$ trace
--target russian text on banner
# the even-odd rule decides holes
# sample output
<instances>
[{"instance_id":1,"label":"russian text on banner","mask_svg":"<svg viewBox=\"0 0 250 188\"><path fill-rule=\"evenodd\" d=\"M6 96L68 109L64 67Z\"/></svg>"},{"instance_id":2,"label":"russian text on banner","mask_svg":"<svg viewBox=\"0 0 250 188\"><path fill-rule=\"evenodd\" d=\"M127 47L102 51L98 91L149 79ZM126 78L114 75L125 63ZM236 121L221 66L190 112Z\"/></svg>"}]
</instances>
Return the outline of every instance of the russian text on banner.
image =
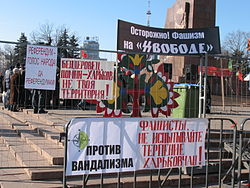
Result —
<instances>
[{"instance_id":1,"label":"russian text on banner","mask_svg":"<svg viewBox=\"0 0 250 188\"><path fill-rule=\"evenodd\" d=\"M114 62L105 61L97 60L75 59L61 58L60 79L60 99L84 99L103 100L107 100L113 98L113 90L114 68Z\"/></svg>"},{"instance_id":2,"label":"russian text on banner","mask_svg":"<svg viewBox=\"0 0 250 188\"><path fill-rule=\"evenodd\" d=\"M25 88L28 89L34 89L51 90L55 90L56 80L57 57L57 47L46 46L34 45L27 45L26 59L25 70Z\"/></svg>"},{"instance_id":3,"label":"russian text on banner","mask_svg":"<svg viewBox=\"0 0 250 188\"><path fill-rule=\"evenodd\" d=\"M206 130L208 123L207 119L189 119L141 118L76 118L71 121L68 126L67 159L66 175L78 175L85 174L106 173L121 172L148 169L170 168L198 166L205 165L205 140Z\"/></svg>"}]
</instances>

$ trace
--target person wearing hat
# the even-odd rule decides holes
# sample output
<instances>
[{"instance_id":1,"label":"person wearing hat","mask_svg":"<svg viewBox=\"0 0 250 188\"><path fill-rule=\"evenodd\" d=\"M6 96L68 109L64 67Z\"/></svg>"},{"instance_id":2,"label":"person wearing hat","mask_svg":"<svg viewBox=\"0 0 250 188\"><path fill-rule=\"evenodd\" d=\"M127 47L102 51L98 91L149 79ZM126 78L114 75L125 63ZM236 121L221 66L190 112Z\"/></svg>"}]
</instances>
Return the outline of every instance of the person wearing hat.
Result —
<instances>
[{"instance_id":1,"label":"person wearing hat","mask_svg":"<svg viewBox=\"0 0 250 188\"><path fill-rule=\"evenodd\" d=\"M13 75L11 75L10 80L10 100L9 98L10 110L16 112L18 111L17 105L19 100L20 95L19 97L20 80L19 71L19 69L18 68L14 68L13 71Z\"/></svg>"}]
</instances>

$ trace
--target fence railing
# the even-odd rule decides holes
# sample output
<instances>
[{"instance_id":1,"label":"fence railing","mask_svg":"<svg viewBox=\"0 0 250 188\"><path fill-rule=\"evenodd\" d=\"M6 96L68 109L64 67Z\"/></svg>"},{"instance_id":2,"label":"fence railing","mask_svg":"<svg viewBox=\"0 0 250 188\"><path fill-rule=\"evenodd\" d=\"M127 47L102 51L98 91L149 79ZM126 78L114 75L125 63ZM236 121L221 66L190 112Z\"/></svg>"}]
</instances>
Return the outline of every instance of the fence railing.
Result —
<instances>
[{"instance_id":1,"label":"fence railing","mask_svg":"<svg viewBox=\"0 0 250 188\"><path fill-rule=\"evenodd\" d=\"M112 176L116 178L116 182L113 178L113 187L116 183L117 187L122 187L121 179L125 177L131 179L130 182L132 181L133 187L140 187L142 182L137 178L144 176L144 182L143 186L152 187L163 187L173 185L176 187L187 186L193 187L198 184L201 186L208 187L212 185L217 185L221 187L225 184L229 185L229 184L233 187L237 181L236 174L236 168L235 164L237 153L236 155L237 136L238 132L236 123L232 119L226 118L208 118L209 122L206 137L206 166L200 167L173 168L167 169L160 169L140 171L113 174ZM100 187L103 187L105 184L105 176L107 180L110 178L108 174L103 174L99 175L83 175L83 187L88 187L88 180L94 180L100 183ZM65 176L64 182L65 188L69 178ZM64 164L66 164L67 157L65 152L65 161ZM227 149L224 148L227 143ZM65 147L65 151L68 149ZM66 130L66 135L68 134ZM66 165L65 168L66 171Z\"/></svg>"},{"instance_id":2,"label":"fence railing","mask_svg":"<svg viewBox=\"0 0 250 188\"><path fill-rule=\"evenodd\" d=\"M222 71L219 66L215 75L208 75L210 104L209 125L207 132L206 145L206 167L200 168L201 167L152 170L144 172L122 173L114 174L117 178L114 184L121 188L123 183L122 178L127 177L133 179L133 187L138 187L137 183L142 182L141 177L143 177L148 187L161 187L170 185L170 178L175 177L172 181L179 187L185 184L192 187L198 182L208 188L212 182L220 187L224 184L230 184L233 188L237 183L240 188L243 180L250 182L249 153L249 134L247 125L249 118L243 120L237 130L236 122L238 122L238 116L246 117L250 115L249 86L250 81L242 81L238 74L244 66L249 63L249 59L224 56L209 56L208 58L216 58L218 62L222 62L222 67L226 69L229 61L233 60L235 65L231 75L223 75ZM3 121L0 129L1 139L1 143L5 144L14 154L19 160L24 156L30 157L31 151L21 151L20 144L26 142L32 143L33 151L39 151L41 154L41 148L37 148L30 138L25 137L27 133L33 136L45 136L46 138L59 137L57 133L50 136L51 130L47 129L43 132L39 126L33 121L29 115L25 116L14 113L15 118L1 114ZM72 111L81 109L86 110L96 110L96 103L84 102L78 99L59 99L59 89L57 85L56 90L50 91L45 91L45 101L44 105L46 110L68 110ZM169 73L173 77L181 77L179 82L186 83L198 83L198 65L192 66L193 62L192 57L184 63L186 63L182 70L175 70L174 66L170 69L166 66L165 72ZM18 162L11 165L1 165L0 169L17 169L22 168L27 170L30 169L62 168L62 163L55 160L48 163L24 163L20 166ZM28 89L24 89L19 93L17 103L17 109L19 112L32 110L32 91ZM111 178L106 174L101 174L100 178L96 175L85 175L81 178L82 186L88 187L88 183L92 180L98 180L101 188L105 185L105 179ZM97 50L103 56L99 59L104 59L117 62L119 51ZM2 74L10 65L14 66L17 64L11 59L1 58L0 62ZM58 60L58 67L61 58L73 58L64 54L62 49L73 49L66 47L59 47ZM132 100L128 96L128 108L123 110L127 113L131 112L131 104ZM16 45L21 43L16 42L0 41L0 44ZM218 116L223 115L233 115L233 118L212 118L214 115ZM79 54L83 48L73 48ZM5 163L4 159L0 157L0 164ZM141 98L140 103L145 105L145 101ZM19 83L20 87L24 88L24 83ZM5 54L5 57L11 58L10 54ZM41 159L36 155L36 162ZM1 97L0 99L5 103L5 98ZM44 146L49 146L44 140ZM9 108L4 105L5 111ZM213 67L214 63L207 66ZM1 87L0 93L4 93ZM36 121L47 121L40 119ZM214 177L213 173L218 173ZM65 178L70 181L70 177ZM26 59L23 59L23 65ZM6 126L10 124L11 128ZM187 101L191 101L190 97ZM18 118L19 122L15 122ZM29 131L26 127L30 127ZM55 142L58 143L59 138ZM54 166L50 166L51 162ZM183 73L180 76L179 72ZM200 59L200 57L195 58Z\"/></svg>"}]
</instances>

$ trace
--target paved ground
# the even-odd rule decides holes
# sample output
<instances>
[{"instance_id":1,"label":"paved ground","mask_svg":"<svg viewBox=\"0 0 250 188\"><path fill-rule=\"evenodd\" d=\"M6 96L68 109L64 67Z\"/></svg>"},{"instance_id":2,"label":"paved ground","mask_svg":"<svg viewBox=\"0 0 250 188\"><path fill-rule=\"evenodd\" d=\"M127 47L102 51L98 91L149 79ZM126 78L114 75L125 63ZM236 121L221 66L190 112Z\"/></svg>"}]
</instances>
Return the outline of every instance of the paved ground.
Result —
<instances>
[{"instance_id":1,"label":"paved ground","mask_svg":"<svg viewBox=\"0 0 250 188\"><path fill-rule=\"evenodd\" d=\"M10 152L4 147L0 141L0 182L3 187L11 188L18 187L22 187L26 188L33 187L62 187L62 181L30 181L29 177L25 173L24 169L15 169L14 171L11 169L1 169L1 166L20 166L16 160ZM24 121L30 122L34 124L41 122L45 124L52 125L58 130L58 133L63 132L63 128L65 124L73 118L78 117L102 117L102 114L98 114L93 110L47 110L50 112L47 114L33 114L32 109L24 109L23 112L12 113L8 111L4 110L4 113L8 113L17 119ZM240 123L245 119L250 117L250 107L245 104L239 106L226 104L225 108L219 105L219 101L217 104L213 104L211 114L207 114L206 118L229 118L236 122L238 129L240 128ZM250 121L247 121L245 128L246 130L250 130ZM214 123L212 128L219 128L220 124L218 121L218 123ZM150 117L150 113L142 113L142 117ZM229 123L224 124L230 129L231 124ZM129 117L129 115L124 115L124 117ZM1 116L5 116L3 113Z\"/></svg>"}]
</instances>

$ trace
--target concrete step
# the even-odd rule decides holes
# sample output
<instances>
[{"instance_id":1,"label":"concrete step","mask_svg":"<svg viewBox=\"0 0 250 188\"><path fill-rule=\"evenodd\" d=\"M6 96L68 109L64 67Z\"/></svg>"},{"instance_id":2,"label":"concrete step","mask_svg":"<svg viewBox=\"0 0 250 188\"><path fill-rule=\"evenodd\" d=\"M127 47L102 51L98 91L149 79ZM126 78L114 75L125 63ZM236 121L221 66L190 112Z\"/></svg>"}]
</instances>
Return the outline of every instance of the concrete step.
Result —
<instances>
[{"instance_id":1,"label":"concrete step","mask_svg":"<svg viewBox=\"0 0 250 188\"><path fill-rule=\"evenodd\" d=\"M63 144L59 142L61 130L55 127L57 126L60 127L60 125L56 125L56 126L50 124L48 124L44 121L42 120L46 119L46 117L38 119L32 115L21 112L13 112L5 110L1 110L3 111L0 111L6 117L7 117L9 124L12 123L14 123L13 120L16 120L17 123L21 123L28 124L31 128L35 130L41 135L52 141L56 144L62 145Z\"/></svg>"},{"instance_id":2,"label":"concrete step","mask_svg":"<svg viewBox=\"0 0 250 188\"><path fill-rule=\"evenodd\" d=\"M43 179L55 179L62 178L63 171L63 167L62 166L58 166L52 165L51 164L46 158L39 153L32 147L14 131L14 133L11 127L8 128L7 126L0 123L1 128L3 126L5 131L0 130L1 138L1 143L5 144L5 145L9 150L9 151L15 158L18 163L23 167L28 167L24 169L28 175L32 180Z\"/></svg>"},{"instance_id":3,"label":"concrete step","mask_svg":"<svg viewBox=\"0 0 250 188\"><path fill-rule=\"evenodd\" d=\"M11 112L7 114L11 115L14 119L12 120L20 120L15 122L12 126L20 135L24 139L20 139L25 142L18 141L14 139L9 138L3 141L3 143L10 143L10 145L14 151L10 150L13 154L17 156L18 161L22 161L22 165L25 161L26 166L32 167L32 165L36 165L40 167L40 169L33 169L34 170L32 175L28 174L33 179L42 178L46 178L46 176L56 176L56 171L58 169L54 169L54 166L47 162L42 160L43 158L39 158L39 156L46 156L44 150L48 149L47 147L48 143L43 141L44 138L51 143L58 143L58 138L59 134L63 128L63 123L67 124L66 120L70 119L75 115L74 112L67 112L68 114L60 112L56 115L51 113L45 114L35 114L30 110L27 112ZM139 173L137 178L138 182L137 187L148 187L149 181L149 174L148 170L147 172ZM122 174L121 183L123 187L132 187L133 183L133 173L130 173L130 175ZM112 177L118 174L112 175L105 174L104 177L106 177L104 181L106 187L117 187L117 179ZM179 177L175 170L175 173L170 176L165 185L165 186L172 187L170 186L176 187ZM100 179L97 177L101 175L96 175L90 178L88 182L89 187L100 187ZM210 157L215 159L210 161L210 163L218 163L218 159L215 157L218 156L218 149L212 147L213 145L210 145ZM184 186L190 184L190 176L186 175L182 175L182 185ZM200 176L195 176L194 180L195 184L205 182L204 174ZM231 161L230 157L223 162L223 168L227 169L231 165ZM69 186L77 185L77 180L71 180L71 177L67 177ZM158 184L157 175L154 175L153 180L154 185ZM218 134L217 134L214 141L215 142L214 146L218 146ZM25 143L30 145L32 149L23 149ZM218 178L217 172L214 174L210 174L214 179ZM80 187L82 183L82 177L80 176L79 185ZM12 133L12 131L7 129L3 131L7 132ZM53 147L49 149L54 152L54 148ZM161 180L163 180L165 176L161 176ZM38 144L40 149L35 148ZM33 155L34 151L38 155ZM61 172L57 172L58 173L62 173L62 166L61 168ZM211 177L210 181L214 181ZM56 155L55 153L50 155ZM32 159L31 156L35 156ZM42 172L44 171L48 174ZM30 167L29 170L32 170ZM50 172L48 168L50 168Z\"/></svg>"},{"instance_id":4,"label":"concrete step","mask_svg":"<svg viewBox=\"0 0 250 188\"><path fill-rule=\"evenodd\" d=\"M220 139L216 139L212 138L214 139L210 139L209 148L218 148L219 150L220 144ZM223 139L222 142L222 147L224 147L224 143L227 142L228 143L229 142L233 142L233 140L231 139ZM207 139L205 142L205 147L207 150L208 144Z\"/></svg>"},{"instance_id":5,"label":"concrete step","mask_svg":"<svg viewBox=\"0 0 250 188\"><path fill-rule=\"evenodd\" d=\"M233 129L228 130L227 128L227 130L223 130L222 134L222 138L225 139L233 139ZM220 137L220 131L218 128L217 130L213 129L210 131L210 139L219 139ZM208 136L207 134L206 136Z\"/></svg>"},{"instance_id":6,"label":"concrete step","mask_svg":"<svg viewBox=\"0 0 250 188\"><path fill-rule=\"evenodd\" d=\"M51 164L56 165L63 165L64 151L62 144L59 144L61 145L55 143L43 136L41 136L37 129L33 129L29 126L27 124L19 123L15 122L15 120L11 117L4 117L6 118L2 121L7 123L14 129L18 135L20 135L22 139L41 155L48 160ZM11 124L12 120L15 123Z\"/></svg>"},{"instance_id":7,"label":"concrete step","mask_svg":"<svg viewBox=\"0 0 250 188\"><path fill-rule=\"evenodd\" d=\"M4 142L9 149L12 154L22 167L27 167L25 170L28 175L32 180L45 179L55 179L62 178L63 169L62 166L57 166L57 167L52 165L42 156L31 147L17 135L15 138L12 134L11 137L5 137L3 138Z\"/></svg>"},{"instance_id":8,"label":"concrete step","mask_svg":"<svg viewBox=\"0 0 250 188\"><path fill-rule=\"evenodd\" d=\"M61 132L64 132L64 126L69 120L70 122L70 118L66 120L66 119L59 116L58 117L53 114L52 112L48 112L47 114L35 114L34 115L33 110L28 109L24 109L23 112L25 114L28 116L31 116L35 119L41 120L44 123L51 126Z\"/></svg>"},{"instance_id":9,"label":"concrete step","mask_svg":"<svg viewBox=\"0 0 250 188\"><path fill-rule=\"evenodd\" d=\"M58 180L56 180L38 181L39 180L34 181L30 180L30 178L27 174L26 172L15 158L11 153L9 149L4 143L0 143L0 160L1 158L0 167L0 187L3 188L15 188L19 187L32 188L36 187L37 188L49 188L62 187L62 182Z\"/></svg>"},{"instance_id":10,"label":"concrete step","mask_svg":"<svg viewBox=\"0 0 250 188\"><path fill-rule=\"evenodd\" d=\"M17 126L15 123L13 126L14 128L29 145L44 157L52 164L55 165L63 165L64 151L64 150L63 146L55 144L50 140L48 140L44 137L40 135L34 130L28 129L30 128L24 125L22 127L21 125Z\"/></svg>"},{"instance_id":11,"label":"concrete step","mask_svg":"<svg viewBox=\"0 0 250 188\"><path fill-rule=\"evenodd\" d=\"M209 153L210 160L211 159L219 159L219 152L220 152L219 148L210 148ZM232 153L229 152L224 149L222 151L222 158L225 159L229 158L230 160L232 157ZM207 149L205 155L206 157L207 155Z\"/></svg>"},{"instance_id":12,"label":"concrete step","mask_svg":"<svg viewBox=\"0 0 250 188\"><path fill-rule=\"evenodd\" d=\"M64 128L65 124L71 120L72 118L71 116L67 117L68 116L62 116L62 114L58 114L54 111L50 111L46 114L35 114L34 115L33 110L29 109L23 109L23 113L28 114L28 116L31 116L37 119L40 119L45 123L52 126L53 127L57 129L61 132L64 132Z\"/></svg>"}]
</instances>

